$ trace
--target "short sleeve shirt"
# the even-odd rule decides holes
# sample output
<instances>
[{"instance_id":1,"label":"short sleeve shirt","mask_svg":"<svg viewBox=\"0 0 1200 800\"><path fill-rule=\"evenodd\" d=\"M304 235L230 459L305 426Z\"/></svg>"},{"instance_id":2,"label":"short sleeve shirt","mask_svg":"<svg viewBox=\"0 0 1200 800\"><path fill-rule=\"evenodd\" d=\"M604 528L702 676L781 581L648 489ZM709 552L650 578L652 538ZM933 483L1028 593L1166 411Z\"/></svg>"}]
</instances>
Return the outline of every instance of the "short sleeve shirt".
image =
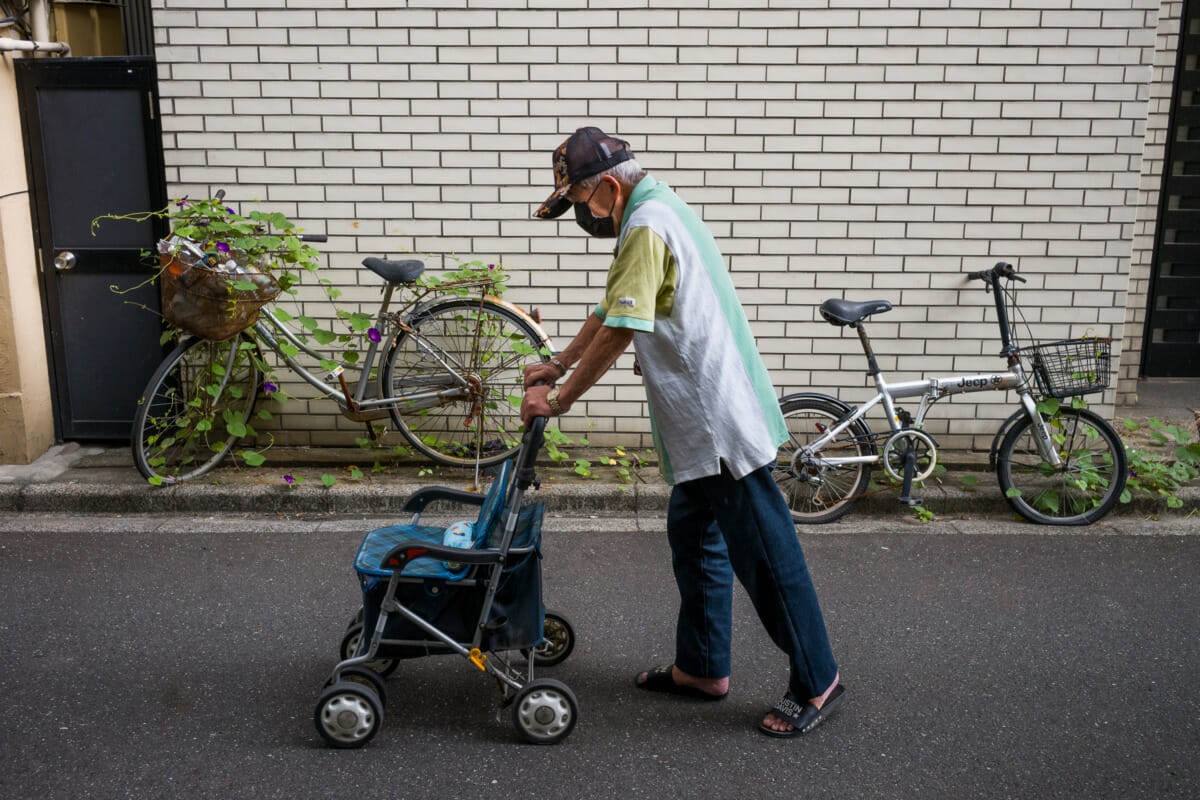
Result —
<instances>
[{"instance_id":1,"label":"short sleeve shirt","mask_svg":"<svg viewBox=\"0 0 1200 800\"><path fill-rule=\"evenodd\" d=\"M721 473L724 464L737 480L772 461L787 435L775 392L715 241L699 217L665 184L647 176L638 183L627 205L614 258L607 277L605 295L595 310L606 326L631 328L644 379L660 466L668 483L680 483Z\"/></svg>"},{"instance_id":2,"label":"short sleeve shirt","mask_svg":"<svg viewBox=\"0 0 1200 800\"><path fill-rule=\"evenodd\" d=\"M673 310L676 274L675 260L663 239L648 226L631 229L616 252L608 273L605 296L599 305L605 316L605 324L614 327L625 327L644 332L653 331L655 317L669 316Z\"/></svg>"}]
</instances>

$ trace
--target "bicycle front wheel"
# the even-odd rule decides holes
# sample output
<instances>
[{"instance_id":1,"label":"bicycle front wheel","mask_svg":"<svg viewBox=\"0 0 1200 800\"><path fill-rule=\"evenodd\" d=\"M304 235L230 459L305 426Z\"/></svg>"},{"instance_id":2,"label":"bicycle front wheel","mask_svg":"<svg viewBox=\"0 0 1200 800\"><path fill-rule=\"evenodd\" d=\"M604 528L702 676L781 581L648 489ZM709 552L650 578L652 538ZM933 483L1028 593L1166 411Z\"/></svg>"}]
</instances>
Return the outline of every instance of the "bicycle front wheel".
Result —
<instances>
[{"instance_id":1,"label":"bicycle front wheel","mask_svg":"<svg viewBox=\"0 0 1200 800\"><path fill-rule=\"evenodd\" d=\"M414 332L401 331L388 355L380 395L398 399L389 409L395 425L416 449L438 463L454 466L489 465L509 458L520 448L521 428L519 413L522 398L524 368L548 357L548 343L524 316L495 302L462 297L438 301L406 321Z\"/></svg>"},{"instance_id":2,"label":"bicycle front wheel","mask_svg":"<svg viewBox=\"0 0 1200 800\"><path fill-rule=\"evenodd\" d=\"M870 432L859 419L820 450L804 455L800 449L821 436L836 424L846 412L837 405L819 398L799 398L781 401L781 408L789 433L789 440L779 448L773 475L790 509L793 520L798 523L819 524L834 521L849 512L853 504L868 488L871 464L860 462L838 465L831 464L825 459L872 456L874 449L870 440Z\"/></svg>"},{"instance_id":3,"label":"bicycle front wheel","mask_svg":"<svg viewBox=\"0 0 1200 800\"><path fill-rule=\"evenodd\" d=\"M1037 447L1036 430L1027 416L1015 423L1003 440L997 455L997 476L1008 503L1018 514L1035 523L1057 525L1087 525L1105 516L1117 502L1127 479L1127 463L1123 444L1118 434L1105 420L1090 410L1064 408L1054 415L1043 415L1052 442L1063 462L1057 468L1043 461Z\"/></svg>"},{"instance_id":4,"label":"bicycle front wheel","mask_svg":"<svg viewBox=\"0 0 1200 800\"><path fill-rule=\"evenodd\" d=\"M131 436L134 461L142 475L153 482L175 484L201 476L216 467L245 433L257 396L259 373L254 357L256 348L252 340L243 335L224 342L213 342L196 338L184 341L170 353L154 373L138 403Z\"/></svg>"}]
</instances>

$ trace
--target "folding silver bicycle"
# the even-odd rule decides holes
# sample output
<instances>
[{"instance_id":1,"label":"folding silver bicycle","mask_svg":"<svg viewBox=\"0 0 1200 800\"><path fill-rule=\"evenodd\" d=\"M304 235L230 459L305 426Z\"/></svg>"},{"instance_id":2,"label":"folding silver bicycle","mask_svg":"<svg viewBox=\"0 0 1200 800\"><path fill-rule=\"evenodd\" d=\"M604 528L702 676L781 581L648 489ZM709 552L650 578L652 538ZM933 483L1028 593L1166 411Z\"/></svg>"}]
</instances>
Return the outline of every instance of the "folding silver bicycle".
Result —
<instances>
[{"instance_id":1,"label":"folding silver bicycle","mask_svg":"<svg viewBox=\"0 0 1200 800\"><path fill-rule=\"evenodd\" d=\"M779 401L791 436L780 449L774 475L797 523L828 523L845 515L868 490L871 466L880 463L889 477L901 483L900 503L920 506L921 500L911 494L914 486L935 472L938 444L922 427L933 402L954 394L991 390L1015 390L1020 407L1000 426L988 454L1007 502L1024 518L1040 524L1085 525L1104 517L1120 499L1128 473L1123 441L1108 422L1080 404L1058 401L1104 390L1109 381L1111 339L1088 338L1017 347L1008 311L1016 308L1014 281L1025 282L1011 265L1001 262L988 270L969 273L968 280L981 280L993 294L1007 372L935 377L888 384L879 366L863 323L868 317L891 310L889 301L825 300L819 311L831 325L853 327L860 338L878 394L858 409L828 394L792 393ZM864 419L866 412L881 404L889 422L886 432L874 433ZM895 404L898 399L921 398L915 416Z\"/></svg>"}]
</instances>

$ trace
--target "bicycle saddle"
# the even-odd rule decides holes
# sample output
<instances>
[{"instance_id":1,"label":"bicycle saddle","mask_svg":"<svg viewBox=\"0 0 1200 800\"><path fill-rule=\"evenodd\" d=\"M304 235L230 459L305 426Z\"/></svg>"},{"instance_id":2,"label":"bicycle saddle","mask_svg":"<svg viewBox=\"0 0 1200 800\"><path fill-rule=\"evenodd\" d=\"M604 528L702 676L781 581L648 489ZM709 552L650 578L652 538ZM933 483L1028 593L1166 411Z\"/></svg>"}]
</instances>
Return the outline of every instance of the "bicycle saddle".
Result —
<instances>
[{"instance_id":1,"label":"bicycle saddle","mask_svg":"<svg viewBox=\"0 0 1200 800\"><path fill-rule=\"evenodd\" d=\"M361 263L390 283L398 284L411 283L422 274L425 268L423 262L419 260L404 260L394 261L373 257L368 257Z\"/></svg>"},{"instance_id":2,"label":"bicycle saddle","mask_svg":"<svg viewBox=\"0 0 1200 800\"><path fill-rule=\"evenodd\" d=\"M884 300L878 300L862 302L856 302L835 298L824 301L820 307L820 312L823 318L832 325L838 326L853 325L874 314L888 311L892 309L891 302Z\"/></svg>"}]
</instances>

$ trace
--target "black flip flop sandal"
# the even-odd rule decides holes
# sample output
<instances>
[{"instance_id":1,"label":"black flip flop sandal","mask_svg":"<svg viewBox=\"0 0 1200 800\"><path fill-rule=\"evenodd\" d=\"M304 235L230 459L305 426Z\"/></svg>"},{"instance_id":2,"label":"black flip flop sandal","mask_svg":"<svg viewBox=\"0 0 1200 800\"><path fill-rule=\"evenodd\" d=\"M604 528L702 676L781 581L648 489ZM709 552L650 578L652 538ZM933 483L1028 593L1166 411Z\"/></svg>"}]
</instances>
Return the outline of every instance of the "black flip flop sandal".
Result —
<instances>
[{"instance_id":1,"label":"black flip flop sandal","mask_svg":"<svg viewBox=\"0 0 1200 800\"><path fill-rule=\"evenodd\" d=\"M725 699L726 694L715 695L693 687L677 684L672 677L672 664L657 666L647 671L643 680L641 672L635 679L635 686L645 690L681 696L707 701L717 701Z\"/></svg>"},{"instance_id":2,"label":"black flip flop sandal","mask_svg":"<svg viewBox=\"0 0 1200 800\"><path fill-rule=\"evenodd\" d=\"M780 738L788 738L809 733L832 715L845 700L845 687L839 683L830 694L820 709L808 702L800 703L790 691L769 712L792 725L792 731L777 731L760 722L759 729L767 735Z\"/></svg>"}]
</instances>

